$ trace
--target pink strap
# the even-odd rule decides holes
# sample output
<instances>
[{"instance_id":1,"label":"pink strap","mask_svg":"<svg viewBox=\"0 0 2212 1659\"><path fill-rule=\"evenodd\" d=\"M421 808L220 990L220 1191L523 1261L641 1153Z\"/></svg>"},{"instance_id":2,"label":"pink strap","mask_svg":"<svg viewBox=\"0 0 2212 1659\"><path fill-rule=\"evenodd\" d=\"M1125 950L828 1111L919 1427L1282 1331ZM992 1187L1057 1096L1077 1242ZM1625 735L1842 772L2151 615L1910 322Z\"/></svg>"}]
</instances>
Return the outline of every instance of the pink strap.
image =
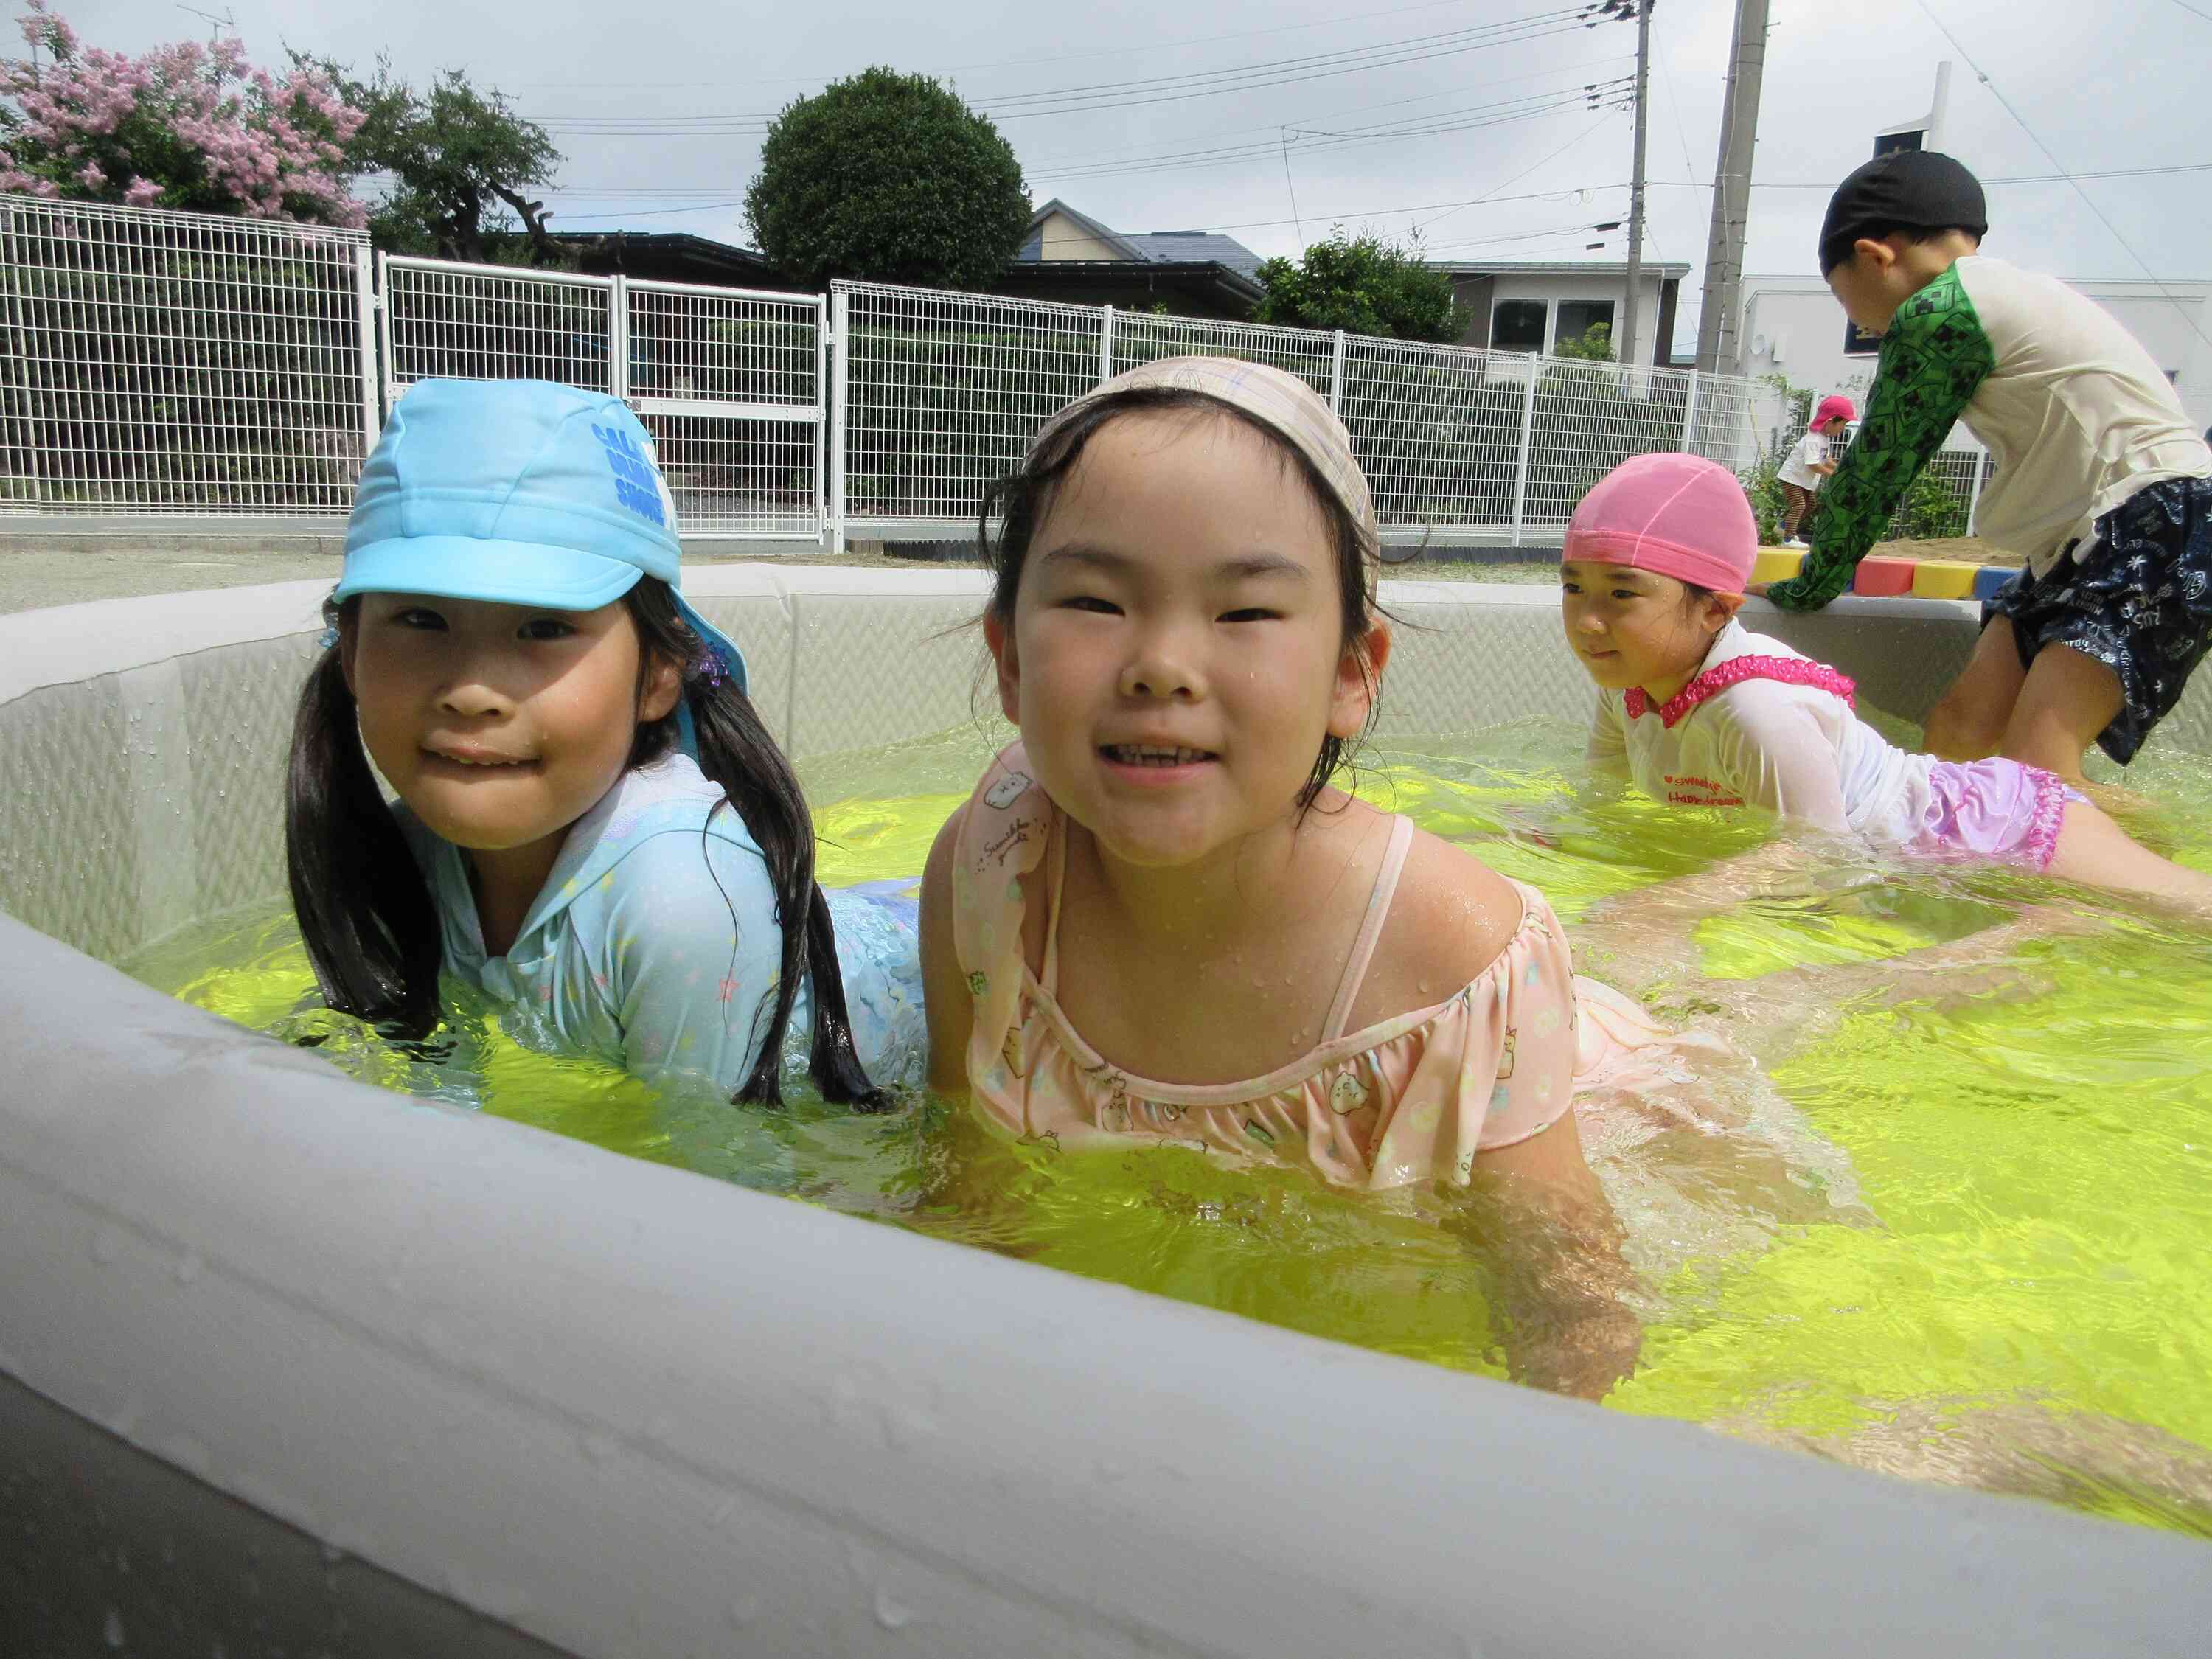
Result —
<instances>
[{"instance_id":1,"label":"pink strap","mask_svg":"<svg viewBox=\"0 0 2212 1659\"><path fill-rule=\"evenodd\" d=\"M1813 687L1837 696L1849 706L1855 706L1855 682L1830 666L1807 659L1749 654L1732 659L1696 676L1680 693L1656 709L1664 727L1670 729L1705 700L1738 684L1756 678ZM1624 710L1631 721L1639 719L1654 708L1643 689L1631 688L1624 695Z\"/></svg>"},{"instance_id":2,"label":"pink strap","mask_svg":"<svg viewBox=\"0 0 2212 1659\"><path fill-rule=\"evenodd\" d=\"M1371 892L1365 916L1348 959L1322 1036L1324 1045L1342 1036L1391 905L1410 845L1414 827L1411 819L1401 815L1395 817L1392 834Z\"/></svg>"}]
</instances>

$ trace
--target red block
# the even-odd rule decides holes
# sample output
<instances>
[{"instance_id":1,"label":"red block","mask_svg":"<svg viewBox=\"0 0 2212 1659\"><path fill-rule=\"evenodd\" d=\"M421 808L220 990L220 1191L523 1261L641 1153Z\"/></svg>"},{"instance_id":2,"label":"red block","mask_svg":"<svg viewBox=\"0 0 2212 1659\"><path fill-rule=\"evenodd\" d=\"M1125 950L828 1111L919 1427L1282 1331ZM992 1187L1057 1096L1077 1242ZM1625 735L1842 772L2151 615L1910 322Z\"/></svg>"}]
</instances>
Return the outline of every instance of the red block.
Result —
<instances>
[{"instance_id":1,"label":"red block","mask_svg":"<svg viewBox=\"0 0 2212 1659\"><path fill-rule=\"evenodd\" d=\"M1917 561L1893 557L1870 556L1860 561L1855 574L1853 591L1861 595L1881 597L1907 596L1912 592Z\"/></svg>"}]
</instances>

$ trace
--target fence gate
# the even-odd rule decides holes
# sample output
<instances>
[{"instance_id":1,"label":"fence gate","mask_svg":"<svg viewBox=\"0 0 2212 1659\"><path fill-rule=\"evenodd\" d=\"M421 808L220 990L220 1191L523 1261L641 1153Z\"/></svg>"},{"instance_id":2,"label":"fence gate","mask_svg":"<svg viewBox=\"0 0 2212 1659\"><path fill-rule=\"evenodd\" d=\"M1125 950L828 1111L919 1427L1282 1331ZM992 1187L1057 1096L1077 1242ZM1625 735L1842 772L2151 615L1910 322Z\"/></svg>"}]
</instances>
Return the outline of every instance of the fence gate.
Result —
<instances>
[{"instance_id":1,"label":"fence gate","mask_svg":"<svg viewBox=\"0 0 2212 1659\"><path fill-rule=\"evenodd\" d=\"M687 538L815 540L825 518L824 301L817 296L552 273L395 256L380 257L382 382L387 407L422 378L542 378L623 398L653 434Z\"/></svg>"}]
</instances>

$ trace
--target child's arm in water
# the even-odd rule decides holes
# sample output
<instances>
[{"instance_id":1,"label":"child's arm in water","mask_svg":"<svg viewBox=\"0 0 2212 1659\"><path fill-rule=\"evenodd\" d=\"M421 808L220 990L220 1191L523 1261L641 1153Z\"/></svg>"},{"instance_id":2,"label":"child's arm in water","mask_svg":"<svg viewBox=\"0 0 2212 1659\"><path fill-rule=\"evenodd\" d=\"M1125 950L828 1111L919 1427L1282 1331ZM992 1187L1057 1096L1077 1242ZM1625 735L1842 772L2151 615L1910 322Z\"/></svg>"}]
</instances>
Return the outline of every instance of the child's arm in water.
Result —
<instances>
[{"instance_id":1,"label":"child's arm in water","mask_svg":"<svg viewBox=\"0 0 2212 1659\"><path fill-rule=\"evenodd\" d=\"M1515 1380L1556 1392L1597 1401L1633 1370L1640 1346L1641 1325L1628 1300L1635 1279L1621 1251L1625 1233L1584 1158L1572 1109L1534 1138L1477 1155L1474 1183L1446 1225L1491 1266L1506 1325L1504 1341L1510 1373Z\"/></svg>"},{"instance_id":2,"label":"child's arm in water","mask_svg":"<svg viewBox=\"0 0 2212 1659\"><path fill-rule=\"evenodd\" d=\"M974 1016L971 994L958 965L953 933L952 878L959 832L968 809L964 803L953 811L934 841L925 869L920 916L920 945L929 1044L928 1085L937 1093L957 1099L969 1093L966 1060Z\"/></svg>"},{"instance_id":3,"label":"child's arm in water","mask_svg":"<svg viewBox=\"0 0 2212 1659\"><path fill-rule=\"evenodd\" d=\"M1567 1035L1549 1061L1535 1061L1525 1027L1518 1060L1523 1078L1556 1069L1535 1133L1474 1153L1468 1188L1444 1224L1477 1253L1495 1276L1510 1373L1519 1381L1588 1398L1598 1399L1634 1367L1641 1328L1628 1300L1635 1279L1621 1252L1623 1232L1584 1158L1571 1105L1574 1008L1534 1005L1515 1003L1522 1019L1557 1012ZM1500 957L1523 933L1526 920L1521 893L1466 850L1423 833L1417 836L1368 981L1349 1022L1355 1027L1432 1000L1440 988L1474 984L1503 966ZM1563 1002L1574 995L1563 952L1549 976ZM1484 1063L1479 1079L1462 1083L1490 1097L1493 1066ZM1483 1119L1486 1129L1497 1127L1495 1105ZM1499 988L1486 982L1477 994L1490 997ZM1533 994L1534 978L1513 995Z\"/></svg>"}]
</instances>

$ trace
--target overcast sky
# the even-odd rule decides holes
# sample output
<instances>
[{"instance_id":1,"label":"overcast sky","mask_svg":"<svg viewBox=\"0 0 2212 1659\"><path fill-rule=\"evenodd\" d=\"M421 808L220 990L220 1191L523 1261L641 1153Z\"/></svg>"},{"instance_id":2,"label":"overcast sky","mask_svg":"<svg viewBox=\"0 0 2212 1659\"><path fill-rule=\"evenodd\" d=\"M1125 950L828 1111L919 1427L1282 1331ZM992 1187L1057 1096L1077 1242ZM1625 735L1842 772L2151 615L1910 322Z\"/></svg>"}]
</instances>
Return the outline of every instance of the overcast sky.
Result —
<instances>
[{"instance_id":1,"label":"overcast sky","mask_svg":"<svg viewBox=\"0 0 2212 1659\"><path fill-rule=\"evenodd\" d=\"M1224 230L1262 253L1292 252L1336 225L1421 234L1434 258L1625 258L1624 235L1591 228L1626 213L1632 143L1626 109L1588 107L1588 84L1612 104L1633 62L1633 25L1583 27L1555 0L1130 0L1073 10L1008 0L653 6L592 0L395 0L343 7L314 0L196 0L200 12L228 13L257 61L276 64L287 43L366 68L382 52L412 78L459 67L553 131L565 154L556 228L678 230L749 243L741 204L765 120L788 101L874 63L940 75L998 122L1022 160L1035 202L1056 196L1118 230ZM1808 272L1826 191L1869 152L1873 131L1926 112L1939 59L1955 63L1944 146L1992 183L1990 251L2065 276L2212 276L2212 0L1772 0L1747 264L1754 274ZM1732 19L1733 0L1661 0L1654 11L1647 257L1692 264L1678 337L1692 339ZM210 26L168 0L55 0L88 43L136 51Z\"/></svg>"}]
</instances>

